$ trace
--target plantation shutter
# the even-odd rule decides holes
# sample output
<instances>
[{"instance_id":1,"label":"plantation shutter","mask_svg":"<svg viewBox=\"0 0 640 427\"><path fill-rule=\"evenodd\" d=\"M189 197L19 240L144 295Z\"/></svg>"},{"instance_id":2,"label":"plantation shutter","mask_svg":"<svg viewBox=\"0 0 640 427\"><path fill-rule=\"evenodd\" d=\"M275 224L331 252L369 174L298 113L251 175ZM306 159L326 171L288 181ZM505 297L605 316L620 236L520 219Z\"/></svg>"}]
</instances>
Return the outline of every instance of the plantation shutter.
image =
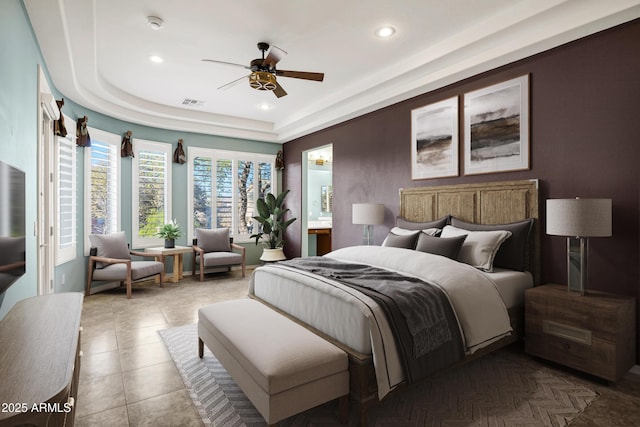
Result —
<instances>
[{"instance_id":1,"label":"plantation shutter","mask_svg":"<svg viewBox=\"0 0 640 427\"><path fill-rule=\"evenodd\" d=\"M192 211L193 227L193 231L197 228L209 228L213 221L213 211L212 207L213 193L213 173L212 169L213 161L212 157L200 156L194 156L192 163L192 171L190 175L192 178L192 188L193 194L192 201L193 207Z\"/></svg>"},{"instance_id":2,"label":"plantation shutter","mask_svg":"<svg viewBox=\"0 0 640 427\"><path fill-rule=\"evenodd\" d=\"M271 192L276 184L277 176L275 172L275 155L219 150L197 147L188 147L188 190L189 232L192 239L195 228L228 228L236 243L250 242L250 235L256 231L257 222L253 218L256 214L257 199Z\"/></svg>"},{"instance_id":3,"label":"plantation shutter","mask_svg":"<svg viewBox=\"0 0 640 427\"><path fill-rule=\"evenodd\" d=\"M216 162L216 228L228 227L233 235L233 165L232 160L226 159L218 159Z\"/></svg>"},{"instance_id":4,"label":"plantation shutter","mask_svg":"<svg viewBox=\"0 0 640 427\"><path fill-rule=\"evenodd\" d=\"M118 189L118 172L119 147L115 145L99 141L94 138L92 141L90 158L90 187L89 191L91 207L90 208L90 230L91 234L106 234L119 231L118 213L120 208L119 204Z\"/></svg>"},{"instance_id":5,"label":"plantation shutter","mask_svg":"<svg viewBox=\"0 0 640 427\"><path fill-rule=\"evenodd\" d=\"M166 184L166 156L163 152L143 151L138 152L138 193L139 197L138 224L138 236L143 237L155 237L156 230L171 219L165 218L165 206L167 202Z\"/></svg>"},{"instance_id":6,"label":"plantation shutter","mask_svg":"<svg viewBox=\"0 0 640 427\"><path fill-rule=\"evenodd\" d=\"M58 146L56 174L57 194L57 209L56 214L57 218L56 239L56 266L75 258L77 241L76 236L76 154L75 145L71 137L63 138L57 138Z\"/></svg>"},{"instance_id":7,"label":"plantation shutter","mask_svg":"<svg viewBox=\"0 0 640 427\"><path fill-rule=\"evenodd\" d=\"M156 235L159 229L165 224L172 221L171 212L171 181L170 177L172 152L170 144L141 140L135 140L134 145L134 156L132 174L134 182L133 195L133 244L134 248L148 247L163 244L163 239Z\"/></svg>"},{"instance_id":8,"label":"plantation shutter","mask_svg":"<svg viewBox=\"0 0 640 427\"><path fill-rule=\"evenodd\" d=\"M237 232L239 235L244 234L249 234L253 224L253 219L252 219L255 201L254 182L254 161L239 160L237 163L238 167L237 187L238 195L238 228Z\"/></svg>"}]
</instances>

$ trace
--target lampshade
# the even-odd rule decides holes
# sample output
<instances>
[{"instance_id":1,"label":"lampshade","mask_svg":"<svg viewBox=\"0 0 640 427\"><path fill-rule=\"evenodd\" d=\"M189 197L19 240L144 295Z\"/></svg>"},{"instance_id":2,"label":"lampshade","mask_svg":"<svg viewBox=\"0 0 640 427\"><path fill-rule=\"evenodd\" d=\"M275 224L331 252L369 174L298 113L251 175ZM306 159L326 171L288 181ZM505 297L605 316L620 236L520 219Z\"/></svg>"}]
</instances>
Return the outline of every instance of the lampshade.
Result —
<instances>
[{"instance_id":1,"label":"lampshade","mask_svg":"<svg viewBox=\"0 0 640 427\"><path fill-rule=\"evenodd\" d=\"M370 225L381 224L384 222L384 204L362 203L354 203L352 207L352 224L359 224Z\"/></svg>"},{"instance_id":2,"label":"lampshade","mask_svg":"<svg viewBox=\"0 0 640 427\"><path fill-rule=\"evenodd\" d=\"M590 199L576 198L574 199L551 199L547 200L547 234L554 235L576 237L604 237L611 236L612 232L612 199Z\"/></svg>"}]
</instances>

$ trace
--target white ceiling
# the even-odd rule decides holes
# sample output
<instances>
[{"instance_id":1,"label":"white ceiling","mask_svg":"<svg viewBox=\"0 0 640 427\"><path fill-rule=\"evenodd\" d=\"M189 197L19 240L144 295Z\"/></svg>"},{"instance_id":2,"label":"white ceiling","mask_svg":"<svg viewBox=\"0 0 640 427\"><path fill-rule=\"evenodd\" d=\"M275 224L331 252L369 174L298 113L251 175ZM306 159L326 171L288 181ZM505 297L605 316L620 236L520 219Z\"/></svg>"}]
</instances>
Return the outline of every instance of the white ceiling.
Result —
<instances>
[{"instance_id":1,"label":"white ceiling","mask_svg":"<svg viewBox=\"0 0 640 427\"><path fill-rule=\"evenodd\" d=\"M281 143L323 128L601 30L640 17L640 0L395 0L270 0L188 0L23 0L55 87L67 98L87 108L119 119L155 127ZM255 44L260 41L270 42L289 53L277 64L279 69L325 73L324 83L277 77L288 95L277 99L273 93L252 90L246 81L223 91L216 88L249 73L242 68L200 61L205 58L246 65L260 54ZM398 29L393 38L383 40L374 35L374 30L385 23ZM147 16L158 16L165 22L162 30L154 31L147 24ZM198 107L181 105L185 98L203 101ZM149 55L159 55L165 60L160 65L149 61ZM257 107L266 101L273 107L266 112Z\"/></svg>"}]
</instances>

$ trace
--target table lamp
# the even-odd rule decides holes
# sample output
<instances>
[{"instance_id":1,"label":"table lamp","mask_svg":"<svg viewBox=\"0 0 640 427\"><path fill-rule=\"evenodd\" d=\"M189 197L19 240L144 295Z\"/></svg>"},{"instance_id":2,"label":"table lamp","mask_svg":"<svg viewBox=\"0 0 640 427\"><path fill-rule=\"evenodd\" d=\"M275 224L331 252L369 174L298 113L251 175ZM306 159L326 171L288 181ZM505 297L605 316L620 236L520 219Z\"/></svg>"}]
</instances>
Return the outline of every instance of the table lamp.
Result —
<instances>
[{"instance_id":1,"label":"table lamp","mask_svg":"<svg viewBox=\"0 0 640 427\"><path fill-rule=\"evenodd\" d=\"M384 205L380 204L366 203L354 203L352 206L352 224L363 224L363 244L368 245L372 245L372 225L381 224L384 222Z\"/></svg>"},{"instance_id":2,"label":"table lamp","mask_svg":"<svg viewBox=\"0 0 640 427\"><path fill-rule=\"evenodd\" d=\"M547 219L546 232L550 235L567 236L568 292L577 292L584 296L587 287L588 275L588 237L607 237L612 235L612 199L604 199L576 198L574 199L549 199L546 204L547 212Z\"/></svg>"}]
</instances>

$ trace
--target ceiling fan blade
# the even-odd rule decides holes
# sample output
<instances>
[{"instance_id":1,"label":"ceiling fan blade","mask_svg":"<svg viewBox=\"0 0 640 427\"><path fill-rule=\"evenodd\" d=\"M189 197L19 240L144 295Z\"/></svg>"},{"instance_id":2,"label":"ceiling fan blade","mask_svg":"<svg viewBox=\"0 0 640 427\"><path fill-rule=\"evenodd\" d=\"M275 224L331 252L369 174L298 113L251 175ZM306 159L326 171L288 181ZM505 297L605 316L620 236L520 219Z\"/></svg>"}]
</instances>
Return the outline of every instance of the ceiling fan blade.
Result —
<instances>
[{"instance_id":1,"label":"ceiling fan blade","mask_svg":"<svg viewBox=\"0 0 640 427\"><path fill-rule=\"evenodd\" d=\"M202 59L202 61L209 62L217 63L220 64L227 65L244 68L245 69L249 69L251 68L245 65L233 63L222 61L215 60L209 59Z\"/></svg>"},{"instance_id":2,"label":"ceiling fan blade","mask_svg":"<svg viewBox=\"0 0 640 427\"><path fill-rule=\"evenodd\" d=\"M281 49L276 46L271 46L266 57L263 62L263 66L269 67L270 68L274 68L277 63L288 53Z\"/></svg>"},{"instance_id":3,"label":"ceiling fan blade","mask_svg":"<svg viewBox=\"0 0 640 427\"><path fill-rule=\"evenodd\" d=\"M217 89L221 90L219 89L225 90L230 88L236 85L242 81L244 79L245 79L250 75L245 75L226 84L217 88Z\"/></svg>"},{"instance_id":4,"label":"ceiling fan blade","mask_svg":"<svg viewBox=\"0 0 640 427\"><path fill-rule=\"evenodd\" d=\"M280 98L287 95L287 93L277 81L276 83L276 87L273 91L274 94L279 98Z\"/></svg>"},{"instance_id":5,"label":"ceiling fan blade","mask_svg":"<svg viewBox=\"0 0 640 427\"><path fill-rule=\"evenodd\" d=\"M294 78L309 80L316 81L323 81L324 77L324 73L307 72L284 70L276 70L276 75L278 76Z\"/></svg>"}]
</instances>

